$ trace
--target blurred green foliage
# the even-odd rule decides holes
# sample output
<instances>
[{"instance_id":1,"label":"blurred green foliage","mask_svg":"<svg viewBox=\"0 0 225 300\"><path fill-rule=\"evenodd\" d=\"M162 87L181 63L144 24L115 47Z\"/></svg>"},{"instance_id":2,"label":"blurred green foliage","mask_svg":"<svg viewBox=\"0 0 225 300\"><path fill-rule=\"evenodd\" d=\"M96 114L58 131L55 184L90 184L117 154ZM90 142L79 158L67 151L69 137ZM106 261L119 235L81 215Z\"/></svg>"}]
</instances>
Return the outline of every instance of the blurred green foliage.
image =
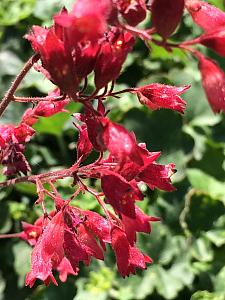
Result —
<instances>
[{"instance_id":1,"label":"blurred green foliage","mask_svg":"<svg viewBox=\"0 0 225 300\"><path fill-rule=\"evenodd\" d=\"M110 115L113 120L123 123L128 129L136 133L139 141L146 142L149 149L153 151L162 151L161 163L175 162L179 172L173 177L177 190L172 193L145 190L145 201L140 204L147 214L160 216L162 221L153 225L151 236L142 235L137 242L143 250L153 258L154 264L145 271L125 279L121 278L116 271L115 260L111 252L107 251L105 263L93 262L90 268L82 267L80 275L76 278L70 277L67 283L47 287L40 285L30 289L24 287L24 277L29 268L30 247L25 242L14 240L0 241L0 300L57 300L62 299L73 300L103 300L107 299L130 300L142 299L160 300L164 299L225 300L225 149L225 117L221 115L213 115L202 90L196 61L179 50L170 53L154 45L150 52L140 40L128 60L116 87L136 86L152 82L159 82L180 85L191 84L191 90L184 95L188 105L185 115L181 116L174 112L164 110L152 112L139 104L133 95L124 95L121 99L108 101L108 108L112 110ZM69 8L73 0L1 0L0 11L0 93L1 97L26 59L31 55L32 51L27 41L22 38L33 24L50 25L51 16L64 5ZM39 173L49 169L61 168L71 165L76 156L75 149L77 133L72 124L70 113L62 113L49 118L39 120L35 128L38 133L27 148L26 155L31 164L33 173ZM21 229L20 224L21 220L32 222L41 212L39 208L33 206L36 196L34 185L21 184L0 191L0 233L16 232ZM43 95L52 88L52 84L32 70L17 92L23 95ZM189 16L185 15L182 25L174 37L181 41L197 35L201 32L192 22ZM20 104L10 104L1 122L8 123L18 121L27 106ZM92 197L82 195L73 203L85 209L99 209ZM58 187L64 198L72 193L68 178L67 179L58 181ZM81 106L73 103L69 108L70 112L80 111ZM209 1L224 10L222 0ZM225 61L219 58L220 65L225 66ZM46 206L51 210L51 201ZM0 175L1 182L4 177Z\"/></svg>"}]
</instances>

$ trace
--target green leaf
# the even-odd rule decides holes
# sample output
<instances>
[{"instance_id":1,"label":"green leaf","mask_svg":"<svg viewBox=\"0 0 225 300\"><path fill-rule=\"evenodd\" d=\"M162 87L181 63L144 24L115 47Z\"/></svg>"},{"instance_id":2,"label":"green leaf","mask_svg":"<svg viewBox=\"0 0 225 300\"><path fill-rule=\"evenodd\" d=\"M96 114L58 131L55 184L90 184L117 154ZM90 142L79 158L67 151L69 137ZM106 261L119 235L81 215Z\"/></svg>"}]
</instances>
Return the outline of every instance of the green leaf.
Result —
<instances>
[{"instance_id":1,"label":"green leaf","mask_svg":"<svg viewBox=\"0 0 225 300\"><path fill-rule=\"evenodd\" d=\"M213 251L210 243L206 238L202 237L200 238L199 238L194 242L192 247L191 252L194 258L202 262L208 262L213 260Z\"/></svg>"},{"instance_id":2,"label":"green leaf","mask_svg":"<svg viewBox=\"0 0 225 300\"><path fill-rule=\"evenodd\" d=\"M50 134L61 137L60 136L62 135L62 132L66 122L69 120L70 116L68 113L59 113L50 117L44 118L46 117L41 117L35 125L34 128L40 133Z\"/></svg>"},{"instance_id":3,"label":"green leaf","mask_svg":"<svg viewBox=\"0 0 225 300\"><path fill-rule=\"evenodd\" d=\"M186 63L188 61L187 57L183 51L177 48L173 48L171 52L167 51L162 47L160 47L152 43L151 42L150 48L151 46L151 57L152 59L171 60L174 62L182 62Z\"/></svg>"},{"instance_id":4,"label":"green leaf","mask_svg":"<svg viewBox=\"0 0 225 300\"><path fill-rule=\"evenodd\" d=\"M182 289L183 285L181 281L177 278L173 276L170 272L168 272L160 266L156 266L154 270L156 278L155 280L155 284L157 292L166 299L174 299L178 294L181 289Z\"/></svg>"},{"instance_id":5,"label":"green leaf","mask_svg":"<svg viewBox=\"0 0 225 300\"><path fill-rule=\"evenodd\" d=\"M220 296L219 294L219 296L213 293L211 293L207 291L199 291L195 293L194 293L191 298L190 300L225 300L225 297L224 296Z\"/></svg>"},{"instance_id":6,"label":"green leaf","mask_svg":"<svg viewBox=\"0 0 225 300\"><path fill-rule=\"evenodd\" d=\"M10 218L8 205L6 203L2 202L0 202L0 234L8 233L12 226L12 222Z\"/></svg>"},{"instance_id":7,"label":"green leaf","mask_svg":"<svg viewBox=\"0 0 225 300\"><path fill-rule=\"evenodd\" d=\"M187 176L193 188L194 188L199 192L209 195L212 199L221 200L225 205L225 183L221 182L217 180L213 177L209 175L198 169L187 169Z\"/></svg>"},{"instance_id":8,"label":"green leaf","mask_svg":"<svg viewBox=\"0 0 225 300\"><path fill-rule=\"evenodd\" d=\"M223 295L225 298L225 267L223 267L217 275L214 280L214 285L215 291L219 294Z\"/></svg>"},{"instance_id":9,"label":"green leaf","mask_svg":"<svg viewBox=\"0 0 225 300\"><path fill-rule=\"evenodd\" d=\"M75 111L79 111L80 107L81 107L79 103L72 102L65 108L69 110L69 112L64 112L58 113L50 117L41 117L38 121L34 126L34 129L38 131L40 133L50 134L54 135L58 137L61 137L63 133L63 129L65 128L67 121L69 121L71 117L71 113Z\"/></svg>"},{"instance_id":10,"label":"green leaf","mask_svg":"<svg viewBox=\"0 0 225 300\"><path fill-rule=\"evenodd\" d=\"M215 229L211 230L205 233L205 236L214 244L218 247L220 247L225 244L225 230L219 229Z\"/></svg>"},{"instance_id":11,"label":"green leaf","mask_svg":"<svg viewBox=\"0 0 225 300\"><path fill-rule=\"evenodd\" d=\"M14 267L16 272L18 276L18 284L20 287L24 286L25 277L30 267L30 260L29 258L31 254L32 248L24 242L22 241L20 241L13 246L14 262Z\"/></svg>"},{"instance_id":12,"label":"green leaf","mask_svg":"<svg viewBox=\"0 0 225 300\"><path fill-rule=\"evenodd\" d=\"M74 3L74 0L59 0L61 1L55 0L48 1L42 0L36 0L36 5L34 11L34 16L44 21L49 19L61 9L65 6L68 10L69 9L71 8L73 3Z\"/></svg>"},{"instance_id":13,"label":"green leaf","mask_svg":"<svg viewBox=\"0 0 225 300\"><path fill-rule=\"evenodd\" d=\"M0 13L0 25L8 26L11 25L15 24L19 21L28 17L32 12L34 8L36 0L15 0L17 1L11 0L1 0Z\"/></svg>"},{"instance_id":14,"label":"green leaf","mask_svg":"<svg viewBox=\"0 0 225 300\"><path fill-rule=\"evenodd\" d=\"M19 57L13 52L9 50L5 50L0 52L0 66L1 64L0 72L0 76L7 75L13 75L11 76L17 75L20 69L22 68L23 64L23 63Z\"/></svg>"},{"instance_id":15,"label":"green leaf","mask_svg":"<svg viewBox=\"0 0 225 300\"><path fill-rule=\"evenodd\" d=\"M20 183L15 185L15 189L22 194L25 194L33 196L37 195L36 190L36 188L34 184L28 183Z\"/></svg>"},{"instance_id":16,"label":"green leaf","mask_svg":"<svg viewBox=\"0 0 225 300\"><path fill-rule=\"evenodd\" d=\"M89 277L88 279L81 279L77 281L77 286L78 290L76 295L73 300L84 300L88 299L99 300L104 300L108 299L108 295L110 290L111 289L114 278L114 273L108 268L104 267L99 269L97 270L99 271L95 272L94 271L90 272Z\"/></svg>"}]
</instances>

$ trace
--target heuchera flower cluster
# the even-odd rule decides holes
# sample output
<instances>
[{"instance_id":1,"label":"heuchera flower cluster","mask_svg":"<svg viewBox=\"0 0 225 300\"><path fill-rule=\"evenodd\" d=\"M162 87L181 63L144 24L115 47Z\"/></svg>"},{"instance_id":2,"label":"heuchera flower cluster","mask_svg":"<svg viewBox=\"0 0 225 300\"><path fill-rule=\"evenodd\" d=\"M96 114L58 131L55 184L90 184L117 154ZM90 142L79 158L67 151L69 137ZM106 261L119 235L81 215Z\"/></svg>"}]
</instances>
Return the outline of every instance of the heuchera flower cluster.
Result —
<instances>
[{"instance_id":1,"label":"heuchera flower cluster","mask_svg":"<svg viewBox=\"0 0 225 300\"><path fill-rule=\"evenodd\" d=\"M145 269L147 264L152 262L151 258L139 250L136 245L137 232L151 233L151 224L160 218L146 215L136 204L144 198L139 186L144 183L151 189L158 189L170 192L175 189L170 181L175 169L174 164L162 165L157 162L160 152L150 152L144 143L138 143L134 133L129 131L121 125L113 122L107 116L107 97L119 98L121 94L127 92L135 94L141 103L153 110L162 108L171 109L183 114L186 106L185 101L180 96L189 86L178 87L155 83L114 92L114 84L120 73L127 56L131 52L137 38L144 40L149 46L152 42L170 51L174 46L192 54L198 59L204 89L214 112L225 111L224 91L225 75L216 63L190 46L199 43L212 49L220 55L224 56L225 22L225 13L205 2L196 0L154 0L147 4L142 0L77 0L71 12L64 9L54 17L54 24L49 28L33 26L31 32L25 36L30 42L35 53L34 58L30 60L16 79L0 104L0 116L11 101L36 103L36 105L26 110L18 126L10 124L0 126L0 161L3 166L3 173L10 179L0 184L2 187L19 182L28 182L36 184L38 198L36 202L43 208L43 216L36 220L34 224L22 223L23 231L14 235L28 242L33 248L31 260L31 269L26 278L26 285L32 287L38 278L47 285L51 282L58 285L53 273L58 270L60 281L66 281L68 275L78 275L80 262L89 265L92 258L103 260L107 243L115 253L119 273L124 277L135 273L137 268ZM30 175L31 169L24 155L25 145L36 132L32 127L40 117L48 117L66 110L65 106L72 101L83 103L83 113L73 113L74 123L79 132L77 144L77 159L70 168L36 175ZM45 97L39 98L16 97L14 93L25 74L32 66L55 84L56 88ZM176 29L182 17L185 6L195 22L205 32L196 39L177 44L166 41ZM103 209L104 215L74 206L69 203L81 193L90 193ZM56 180L72 176L74 192L69 199L63 200L55 185ZM87 177L99 180L102 191L97 191L83 182ZM144 30L139 28L139 23L151 16L153 27ZM45 206L45 197L49 197L54 201L55 211L47 212ZM93 150L99 153L98 159L90 164L84 162ZM91 73L94 77L94 90L88 95L86 91ZM155 33L161 36L161 40L153 38ZM48 182L48 189L43 185Z\"/></svg>"}]
</instances>

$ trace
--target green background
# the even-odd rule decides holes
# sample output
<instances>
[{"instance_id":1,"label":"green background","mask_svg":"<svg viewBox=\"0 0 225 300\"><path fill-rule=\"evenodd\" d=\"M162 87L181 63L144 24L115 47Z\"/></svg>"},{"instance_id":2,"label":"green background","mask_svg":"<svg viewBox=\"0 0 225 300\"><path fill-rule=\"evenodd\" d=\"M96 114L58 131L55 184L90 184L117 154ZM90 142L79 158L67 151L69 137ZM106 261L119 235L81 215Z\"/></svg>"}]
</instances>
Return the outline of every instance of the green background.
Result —
<instances>
[{"instance_id":1,"label":"green background","mask_svg":"<svg viewBox=\"0 0 225 300\"><path fill-rule=\"evenodd\" d=\"M142 187L146 196L140 207L147 213L161 217L161 222L153 224L151 235L140 235L138 241L140 248L151 256L155 262L145 272L138 271L136 276L123 279L117 274L114 255L107 249L105 262L93 262L89 268L82 266L78 277L69 277L67 283L60 283L59 287L38 285L31 289L24 287L24 279L29 267L31 249L25 242L17 240L0 240L0 300L57 300L62 299L73 300L101 300L110 299L129 300L144 299L159 300L164 299L225 300L225 148L225 115L213 115L202 89L196 61L179 50L170 53L154 45L150 50L139 40L133 52L129 56L125 64L123 73L119 79L116 89L133 86L139 86L153 82L158 82L177 85L191 84L191 88L184 96L188 106L184 116L168 110L152 111L140 105L134 95L124 95L119 100L108 99L108 106L111 110L110 117L136 133L139 142L146 142L149 151L162 151L160 162L166 163L174 162L178 171L172 178L177 191L170 193L154 191ZM53 0L1 0L0 11L0 95L2 96L23 64L32 53L30 45L23 37L30 29L33 24L50 26L52 17L63 5L71 7L72 0L57 1ZM34 174L70 166L76 157L77 132L72 124L70 113L63 113L47 118L41 118L35 126L37 133L35 137L27 147L26 156L31 165ZM33 206L37 195L33 185L20 184L0 191L0 234L21 231L21 220L32 222L41 214L40 208ZM31 71L21 85L17 94L27 96L45 95L53 86L35 71ZM182 23L172 40L181 41L198 36L202 31L192 21L190 17L185 13ZM5 123L19 122L22 113L28 106L19 103L10 105L0 122ZM99 210L94 198L82 195L73 203L85 209ZM73 192L68 178L57 183L58 188L65 199ZM203 52L220 62L221 67L225 66L225 60L201 47ZM74 103L69 106L70 112L82 110L80 105ZM209 1L224 10L221 0ZM51 210L52 204L50 200L46 206ZM98 188L98 182L92 183ZM0 175L0 182L5 178Z\"/></svg>"}]
</instances>

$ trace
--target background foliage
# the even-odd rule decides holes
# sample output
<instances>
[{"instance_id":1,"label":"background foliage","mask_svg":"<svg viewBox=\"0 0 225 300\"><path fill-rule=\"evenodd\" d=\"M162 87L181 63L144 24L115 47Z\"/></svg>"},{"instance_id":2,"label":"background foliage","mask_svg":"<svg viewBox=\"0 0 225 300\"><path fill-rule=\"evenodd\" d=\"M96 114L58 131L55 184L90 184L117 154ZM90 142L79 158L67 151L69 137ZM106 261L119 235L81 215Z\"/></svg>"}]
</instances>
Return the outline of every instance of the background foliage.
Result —
<instances>
[{"instance_id":1,"label":"background foliage","mask_svg":"<svg viewBox=\"0 0 225 300\"><path fill-rule=\"evenodd\" d=\"M139 140L146 142L149 149L155 151L162 151L162 163L175 162L178 171L173 180L178 191L171 193L145 190L146 199L141 205L145 212L161 217L162 222L153 224L151 236L142 235L138 242L143 250L154 259L154 264L145 271L123 280L116 271L113 257L109 251L105 263L94 262L90 268L83 267L78 278L69 278L68 282L57 287L40 285L30 289L24 287L24 277L29 268L30 247L24 242L16 240L0 240L0 300L11 300L57 300L61 299L74 300L96 299L101 300L108 299L129 300L144 299L159 300L164 299L225 300L225 141L225 118L221 115L213 115L202 90L196 61L185 55L179 50L169 53L155 45L150 52L140 40L126 62L123 74L119 79L117 86L136 86L154 82L159 82L178 85L191 84L191 90L184 95L189 107L183 117L172 111L161 110L153 112L138 104L133 95L124 95L121 99L109 101L109 107L112 108L111 118L122 123L130 130L134 130ZM0 95L3 95L10 83L32 51L27 41L21 38L33 24L50 25L50 17L64 5L70 7L72 0L1 0L0 15ZM26 155L31 164L34 173L41 173L50 168L54 169L70 165L76 157L75 148L77 133L72 124L69 113L61 113L49 118L41 118L35 128L39 132L27 148ZM36 196L34 186L26 184L19 184L14 187L0 191L0 233L16 232L20 230L21 219L31 222L41 213L39 208L33 206ZM51 84L32 70L23 82L17 94L26 95L43 95L52 88ZM185 15L181 26L174 37L179 40L197 36L201 31L192 22L189 16ZM11 123L17 122L27 106L21 104L11 104L0 122ZM85 209L98 209L95 200L86 195L76 200L76 204ZM65 199L71 192L67 180L59 181L58 186ZM75 103L69 106L71 112L79 111L82 107ZM221 0L209 1L224 10ZM225 60L217 57L221 65L225 67ZM215 58L215 54L208 51L207 55ZM5 179L0 174L0 181Z\"/></svg>"}]
</instances>

